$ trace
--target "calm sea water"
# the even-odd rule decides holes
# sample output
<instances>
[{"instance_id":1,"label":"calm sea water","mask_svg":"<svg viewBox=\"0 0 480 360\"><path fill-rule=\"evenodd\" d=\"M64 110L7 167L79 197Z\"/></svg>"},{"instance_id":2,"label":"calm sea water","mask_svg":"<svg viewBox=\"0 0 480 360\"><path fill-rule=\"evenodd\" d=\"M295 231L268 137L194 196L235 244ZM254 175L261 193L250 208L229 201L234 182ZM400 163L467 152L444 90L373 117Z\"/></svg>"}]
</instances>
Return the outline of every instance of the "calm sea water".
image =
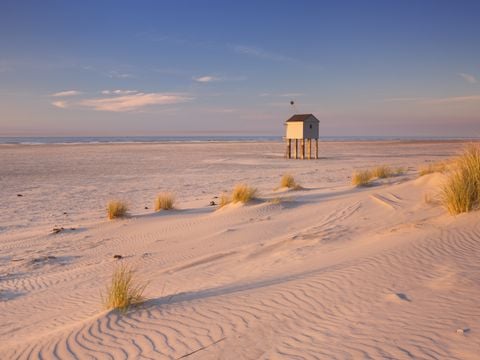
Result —
<instances>
[{"instance_id":1,"label":"calm sea water","mask_svg":"<svg viewBox=\"0 0 480 360\"><path fill-rule=\"evenodd\" d=\"M251 142L263 141L268 142L275 142L282 141L282 136L110 136L106 137L0 137L0 144L26 144L30 145L53 144L83 144L106 143L150 143L173 142L236 142L238 141ZM432 137L378 136L331 136L329 137L320 137L320 141L393 141L450 140L479 140L479 137Z\"/></svg>"}]
</instances>

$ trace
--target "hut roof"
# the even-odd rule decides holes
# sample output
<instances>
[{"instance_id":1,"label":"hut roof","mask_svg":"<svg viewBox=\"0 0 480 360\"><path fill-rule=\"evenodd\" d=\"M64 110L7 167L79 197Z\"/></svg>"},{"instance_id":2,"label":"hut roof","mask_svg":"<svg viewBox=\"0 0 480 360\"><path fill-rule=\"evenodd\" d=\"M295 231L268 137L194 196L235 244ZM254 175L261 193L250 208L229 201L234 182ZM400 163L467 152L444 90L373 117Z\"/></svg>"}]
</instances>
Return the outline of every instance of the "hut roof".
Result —
<instances>
[{"instance_id":1,"label":"hut roof","mask_svg":"<svg viewBox=\"0 0 480 360\"><path fill-rule=\"evenodd\" d=\"M287 123L290 122L303 122L307 120L307 119L311 117L318 122L320 121L312 114L296 114L294 115L286 121Z\"/></svg>"}]
</instances>

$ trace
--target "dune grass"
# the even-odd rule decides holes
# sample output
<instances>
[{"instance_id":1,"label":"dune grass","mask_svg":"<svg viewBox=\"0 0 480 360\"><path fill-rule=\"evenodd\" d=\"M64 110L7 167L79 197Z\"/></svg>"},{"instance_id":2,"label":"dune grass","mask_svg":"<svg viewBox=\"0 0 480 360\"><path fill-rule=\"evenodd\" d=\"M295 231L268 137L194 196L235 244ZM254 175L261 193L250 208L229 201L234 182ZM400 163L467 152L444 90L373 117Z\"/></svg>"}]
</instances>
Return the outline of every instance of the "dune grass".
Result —
<instances>
[{"instance_id":1,"label":"dune grass","mask_svg":"<svg viewBox=\"0 0 480 360\"><path fill-rule=\"evenodd\" d=\"M155 211L166 210L170 210L174 208L175 198L174 194L169 192L161 192L163 193L159 193L155 199L154 203L154 207Z\"/></svg>"},{"instance_id":2,"label":"dune grass","mask_svg":"<svg viewBox=\"0 0 480 360\"><path fill-rule=\"evenodd\" d=\"M429 174L438 172L439 173L444 173L447 169L447 164L444 162L435 162L420 167L419 172L419 176L423 176Z\"/></svg>"},{"instance_id":3,"label":"dune grass","mask_svg":"<svg viewBox=\"0 0 480 360\"><path fill-rule=\"evenodd\" d=\"M125 264L120 264L114 271L110 283L106 289L106 297L103 298L103 302L106 309L117 309L123 312L126 312L130 306L137 305L145 301L143 294L147 284L141 284L134 276L134 272L132 268Z\"/></svg>"},{"instance_id":4,"label":"dune grass","mask_svg":"<svg viewBox=\"0 0 480 360\"><path fill-rule=\"evenodd\" d=\"M245 204L256 198L257 190L256 188L251 187L246 184L237 184L233 189L231 198L233 203L237 203L240 202Z\"/></svg>"},{"instance_id":5,"label":"dune grass","mask_svg":"<svg viewBox=\"0 0 480 360\"><path fill-rule=\"evenodd\" d=\"M280 184L280 188L287 188L295 190L298 190L302 189L302 186L296 183L296 182L293 176L289 174L284 174L281 179Z\"/></svg>"},{"instance_id":6,"label":"dune grass","mask_svg":"<svg viewBox=\"0 0 480 360\"><path fill-rule=\"evenodd\" d=\"M464 151L462 155L457 158L454 164L454 168L450 173L446 182L442 188L442 201L444 205L451 214L458 214L471 211L476 210L480 207L480 145L469 145Z\"/></svg>"},{"instance_id":7,"label":"dune grass","mask_svg":"<svg viewBox=\"0 0 480 360\"><path fill-rule=\"evenodd\" d=\"M125 217L127 215L128 207L126 203L122 201L118 200L111 200L107 205L107 215L109 219L113 219Z\"/></svg>"},{"instance_id":8,"label":"dune grass","mask_svg":"<svg viewBox=\"0 0 480 360\"><path fill-rule=\"evenodd\" d=\"M231 194L224 193L220 196L219 207L221 208L228 204L232 203L236 203L240 202L245 204L256 198L257 193L257 189L249 186L246 184L237 184L234 188Z\"/></svg>"},{"instance_id":9,"label":"dune grass","mask_svg":"<svg viewBox=\"0 0 480 360\"><path fill-rule=\"evenodd\" d=\"M361 186L367 186L371 184L371 180L372 180L374 176L370 170L358 170L353 173L352 180L352 184L358 187Z\"/></svg>"},{"instance_id":10,"label":"dune grass","mask_svg":"<svg viewBox=\"0 0 480 360\"><path fill-rule=\"evenodd\" d=\"M221 208L225 206L230 203L231 203L231 199L229 195L227 193L223 193L220 197L219 203L219 207Z\"/></svg>"},{"instance_id":11,"label":"dune grass","mask_svg":"<svg viewBox=\"0 0 480 360\"><path fill-rule=\"evenodd\" d=\"M394 174L393 170L388 166L384 165L381 165L371 170L371 173L373 177L382 178L382 179L385 178L392 177Z\"/></svg>"},{"instance_id":12,"label":"dune grass","mask_svg":"<svg viewBox=\"0 0 480 360\"><path fill-rule=\"evenodd\" d=\"M353 173L352 178L352 184L356 186L367 186L371 185L371 181L376 178L381 179L389 178L390 177L402 175L405 171L405 169L400 167L394 170L390 167L386 165L381 165L374 168L365 170L357 170Z\"/></svg>"},{"instance_id":13,"label":"dune grass","mask_svg":"<svg viewBox=\"0 0 480 360\"><path fill-rule=\"evenodd\" d=\"M399 176L405 174L407 172L406 168L402 167L397 167L394 172L395 177L396 176Z\"/></svg>"}]
</instances>

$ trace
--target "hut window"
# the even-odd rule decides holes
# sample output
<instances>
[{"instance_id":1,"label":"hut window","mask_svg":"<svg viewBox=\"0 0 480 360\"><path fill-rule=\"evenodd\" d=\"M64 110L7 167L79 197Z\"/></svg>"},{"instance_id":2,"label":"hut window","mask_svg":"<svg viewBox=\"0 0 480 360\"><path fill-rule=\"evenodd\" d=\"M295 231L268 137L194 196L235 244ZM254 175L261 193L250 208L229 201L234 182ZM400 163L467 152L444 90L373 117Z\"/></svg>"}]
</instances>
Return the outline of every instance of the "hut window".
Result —
<instances>
[{"instance_id":1,"label":"hut window","mask_svg":"<svg viewBox=\"0 0 480 360\"><path fill-rule=\"evenodd\" d=\"M311 125L310 123L309 128L312 129L312 124Z\"/></svg>"}]
</instances>

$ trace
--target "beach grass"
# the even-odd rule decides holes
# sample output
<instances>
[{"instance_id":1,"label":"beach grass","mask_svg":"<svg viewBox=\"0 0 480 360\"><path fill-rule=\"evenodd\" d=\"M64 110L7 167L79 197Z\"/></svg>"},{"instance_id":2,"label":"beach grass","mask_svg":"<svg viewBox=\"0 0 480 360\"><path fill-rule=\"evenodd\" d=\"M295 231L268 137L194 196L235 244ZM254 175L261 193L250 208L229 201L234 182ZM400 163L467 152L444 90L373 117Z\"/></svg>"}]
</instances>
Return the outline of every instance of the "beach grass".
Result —
<instances>
[{"instance_id":1,"label":"beach grass","mask_svg":"<svg viewBox=\"0 0 480 360\"><path fill-rule=\"evenodd\" d=\"M462 155L457 158L454 163L454 169L450 172L446 181L442 188L442 201L444 205L451 214L458 214L471 211L476 210L480 207L480 145L469 145L464 151Z\"/></svg>"},{"instance_id":2,"label":"beach grass","mask_svg":"<svg viewBox=\"0 0 480 360\"><path fill-rule=\"evenodd\" d=\"M444 162L435 162L420 167L419 170L419 176L422 176L438 172L439 173L444 173L447 169L447 164Z\"/></svg>"},{"instance_id":3,"label":"beach grass","mask_svg":"<svg viewBox=\"0 0 480 360\"><path fill-rule=\"evenodd\" d=\"M224 194L220 195L219 206L219 208L221 208L231 203L231 197L226 193L222 193Z\"/></svg>"},{"instance_id":4,"label":"beach grass","mask_svg":"<svg viewBox=\"0 0 480 360\"><path fill-rule=\"evenodd\" d=\"M358 187L363 186L367 186L371 184L371 180L372 180L374 176L370 170L358 170L353 173L352 178L352 185L354 185Z\"/></svg>"},{"instance_id":5,"label":"beach grass","mask_svg":"<svg viewBox=\"0 0 480 360\"><path fill-rule=\"evenodd\" d=\"M108 202L107 207L107 215L109 219L113 219L125 217L127 215L128 207L126 203L122 201L118 200L113 200Z\"/></svg>"},{"instance_id":6,"label":"beach grass","mask_svg":"<svg viewBox=\"0 0 480 360\"><path fill-rule=\"evenodd\" d=\"M175 196L173 193L169 192L160 192L155 199L154 203L154 207L155 211L166 210L170 210L174 208L175 200Z\"/></svg>"},{"instance_id":7,"label":"beach grass","mask_svg":"<svg viewBox=\"0 0 480 360\"><path fill-rule=\"evenodd\" d=\"M137 305L145 301L143 294L147 284L140 284L134 274L134 270L129 266L125 264L120 264L114 271L109 284L106 290L106 297L102 299L106 309L117 309L123 312L126 312L130 306Z\"/></svg>"},{"instance_id":8,"label":"beach grass","mask_svg":"<svg viewBox=\"0 0 480 360\"><path fill-rule=\"evenodd\" d=\"M240 202L245 204L256 198L257 193L257 189L247 185L248 184L237 184L232 191L231 200L234 204Z\"/></svg>"},{"instance_id":9,"label":"beach grass","mask_svg":"<svg viewBox=\"0 0 480 360\"><path fill-rule=\"evenodd\" d=\"M296 183L296 182L293 176L289 174L284 174L281 179L280 184L280 188L287 188L295 190L298 190L302 189L302 186Z\"/></svg>"},{"instance_id":10,"label":"beach grass","mask_svg":"<svg viewBox=\"0 0 480 360\"><path fill-rule=\"evenodd\" d=\"M373 177L381 178L381 179L390 177L394 175L394 173L392 169L389 166L383 165L376 167L370 171Z\"/></svg>"},{"instance_id":11,"label":"beach grass","mask_svg":"<svg viewBox=\"0 0 480 360\"><path fill-rule=\"evenodd\" d=\"M402 167L397 167L394 172L395 177L396 176L399 176L405 174L407 172L406 168Z\"/></svg>"}]
</instances>

